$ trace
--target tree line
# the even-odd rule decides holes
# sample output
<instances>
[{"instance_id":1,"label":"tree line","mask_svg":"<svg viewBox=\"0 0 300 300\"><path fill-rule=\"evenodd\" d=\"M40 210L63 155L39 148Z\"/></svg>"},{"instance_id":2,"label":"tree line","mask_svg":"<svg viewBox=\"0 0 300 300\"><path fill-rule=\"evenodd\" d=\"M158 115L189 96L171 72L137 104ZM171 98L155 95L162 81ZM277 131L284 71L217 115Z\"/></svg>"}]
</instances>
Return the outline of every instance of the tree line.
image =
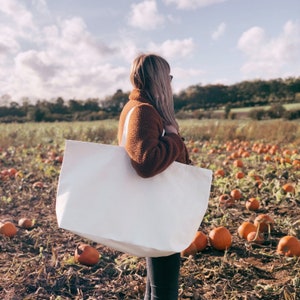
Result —
<instances>
[{"instance_id":1,"label":"tree line","mask_svg":"<svg viewBox=\"0 0 300 300\"><path fill-rule=\"evenodd\" d=\"M224 109L225 117L229 114L231 108L248 107L252 107L254 111L258 111L259 107L267 105L279 107L287 103L300 103L300 77L289 77L291 78L282 79L243 81L232 85L212 84L203 86L200 84L191 86L174 95L174 105L175 111L179 116L181 112L198 111L207 112L219 109ZM129 92L123 92L120 88L112 95L103 99L96 98L94 99L78 100L72 99L66 100L60 97L51 101L45 100L38 100L33 104L27 99L20 103L11 100L9 104L0 106L0 122L43 122L66 121L85 121L100 120L118 117L123 107L128 100ZM293 116L300 117L300 112L296 111Z\"/></svg>"}]
</instances>

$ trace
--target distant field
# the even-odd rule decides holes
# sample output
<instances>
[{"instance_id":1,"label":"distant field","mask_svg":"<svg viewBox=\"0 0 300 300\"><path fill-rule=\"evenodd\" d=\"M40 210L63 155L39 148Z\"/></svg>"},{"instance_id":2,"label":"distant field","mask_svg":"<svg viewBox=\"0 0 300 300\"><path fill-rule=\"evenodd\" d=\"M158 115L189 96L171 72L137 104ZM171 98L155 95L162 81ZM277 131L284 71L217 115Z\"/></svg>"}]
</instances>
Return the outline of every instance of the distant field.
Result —
<instances>
[{"instance_id":1,"label":"distant field","mask_svg":"<svg viewBox=\"0 0 300 300\"><path fill-rule=\"evenodd\" d=\"M69 139L113 144L117 144L117 134L118 120L102 120L104 121L82 122L35 123L15 124L0 124L0 143L1 147L12 145L16 146L21 145L29 145L33 146L41 144L58 145L62 147L65 139ZM181 135L187 140L216 140L220 142L227 140L232 140L236 138L246 140L262 140L266 142L270 141L285 142L293 142L300 143L300 123L298 120L290 121L278 119L274 120L256 121L248 119L230 120L221 119L193 119L179 120L181 131Z\"/></svg>"},{"instance_id":2,"label":"distant field","mask_svg":"<svg viewBox=\"0 0 300 300\"><path fill-rule=\"evenodd\" d=\"M249 113L251 110L256 109L262 109L266 110L270 109L271 106L269 104L268 106L264 106L250 107L237 108L233 108L230 110L234 113ZM284 104L283 107L287 110L300 110L300 103L292 103L288 104ZM223 110L216 110L213 112L218 113L222 113L225 111Z\"/></svg>"}]
</instances>

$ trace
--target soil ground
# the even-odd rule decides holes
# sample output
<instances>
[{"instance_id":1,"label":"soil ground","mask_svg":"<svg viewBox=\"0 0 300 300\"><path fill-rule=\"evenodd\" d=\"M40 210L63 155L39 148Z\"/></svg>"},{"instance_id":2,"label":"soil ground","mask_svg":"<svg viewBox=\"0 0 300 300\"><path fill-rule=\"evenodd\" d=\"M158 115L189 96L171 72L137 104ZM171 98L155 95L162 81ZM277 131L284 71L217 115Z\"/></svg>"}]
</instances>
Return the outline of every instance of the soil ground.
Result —
<instances>
[{"instance_id":1,"label":"soil ground","mask_svg":"<svg viewBox=\"0 0 300 300\"><path fill-rule=\"evenodd\" d=\"M0 180L0 212L1 220L10 220L17 224L20 217L29 216L37 221L31 230L19 228L17 233L12 239L0 234L0 298L5 300L44 299L58 300L71 299L143 299L146 274L144 258L137 258L89 241L57 227L55 208L56 189L60 165L53 162L50 168L46 163L43 171L33 171L31 166L36 154L28 151L26 158L20 158L20 154L11 152L8 157L2 158L2 169L13 165L23 170L23 177ZM300 196L286 195L277 203L269 184L263 189L255 191L260 195L262 203L261 209L256 213L244 210L244 199L225 211L218 206L216 201L219 191L218 186L212 185L211 202L200 229L207 234L213 225L226 224L233 237L232 247L225 252L214 250L210 245L203 251L188 257L182 257L180 279L180 299L217 300L233 299L254 300L260 299L271 300L281 299L290 300L300 299L300 257L284 257L276 254L276 245L281 237L290 233L288 228L300 218ZM258 213L271 213L275 220L275 225L270 239L261 245L250 244L237 236L237 228L243 220L253 220ZM74 262L74 253L77 243L87 242L97 248L101 256L98 263L91 267L82 265ZM286 181L286 170L282 168L264 175L266 180ZM289 179L299 184L299 170L297 175L289 172ZM43 180L43 187L39 188L33 186L34 182ZM49 169L54 173L49 175Z\"/></svg>"}]
</instances>

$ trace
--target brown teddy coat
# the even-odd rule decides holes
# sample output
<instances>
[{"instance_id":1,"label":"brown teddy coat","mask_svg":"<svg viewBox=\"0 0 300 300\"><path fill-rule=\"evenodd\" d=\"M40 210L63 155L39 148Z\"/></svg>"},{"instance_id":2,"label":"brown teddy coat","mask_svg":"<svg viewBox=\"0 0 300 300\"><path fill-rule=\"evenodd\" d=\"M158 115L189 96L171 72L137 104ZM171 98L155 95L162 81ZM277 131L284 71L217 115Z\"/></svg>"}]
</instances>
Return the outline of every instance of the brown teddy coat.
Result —
<instances>
[{"instance_id":1,"label":"brown teddy coat","mask_svg":"<svg viewBox=\"0 0 300 300\"><path fill-rule=\"evenodd\" d=\"M129 95L129 100L124 107L120 116L118 132L118 141L120 145L121 143L124 123L127 115L131 108L135 107L130 117L126 139L125 148L131 160L132 165L136 171L140 176L145 178L153 176L165 170L171 163L175 161L187 164L190 164L188 153L182 138L178 135L174 133L167 133L162 136L164 129L163 121L158 112L150 102L144 92L135 88Z\"/></svg>"}]
</instances>

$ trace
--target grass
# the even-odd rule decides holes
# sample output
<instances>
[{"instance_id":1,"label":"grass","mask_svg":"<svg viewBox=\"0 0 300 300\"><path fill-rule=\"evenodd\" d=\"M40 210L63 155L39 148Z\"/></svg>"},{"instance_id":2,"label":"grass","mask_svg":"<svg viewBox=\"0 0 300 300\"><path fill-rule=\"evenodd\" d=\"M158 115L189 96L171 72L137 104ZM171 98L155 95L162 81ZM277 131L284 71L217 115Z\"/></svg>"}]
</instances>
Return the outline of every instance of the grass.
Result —
<instances>
[{"instance_id":1,"label":"grass","mask_svg":"<svg viewBox=\"0 0 300 300\"><path fill-rule=\"evenodd\" d=\"M251 110L256 109L260 109L267 110L271 108L271 106L269 105L265 106L259 106L255 107L251 106L252 107L233 108L232 107L231 112L236 113L249 113ZM300 110L300 103L290 103L286 104L281 105L287 110ZM222 110L215 110L216 113L224 113L224 112L223 108Z\"/></svg>"},{"instance_id":2,"label":"grass","mask_svg":"<svg viewBox=\"0 0 300 300\"><path fill-rule=\"evenodd\" d=\"M71 139L85 141L106 143L107 144L117 144L117 134L118 120L103 120L105 121L83 122L77 122L69 123L65 122L57 123L36 123L14 124L0 124L0 144L2 147L23 145L35 146L41 144L52 144L63 145L65 139ZM300 125L298 121L273 120L263 121L241 120L221 120L209 119L203 120L189 119L187 120L180 120L181 134L186 140L206 140L213 139L220 142L234 139L247 140L260 140L266 142L291 143L300 144Z\"/></svg>"},{"instance_id":3,"label":"grass","mask_svg":"<svg viewBox=\"0 0 300 300\"><path fill-rule=\"evenodd\" d=\"M26 145L35 146L41 144L50 144L54 143L62 145L65 139L74 139L84 141L88 141L110 143L116 143L116 133L118 124L116 120L104 120L106 121L88 122L74 122L44 123L4 124L0 124L0 144L2 147L10 145L18 146L23 144Z\"/></svg>"},{"instance_id":4,"label":"grass","mask_svg":"<svg viewBox=\"0 0 300 300\"><path fill-rule=\"evenodd\" d=\"M184 120L180 122L182 130L182 135L188 139L200 140L207 139L213 139L221 142L236 139L252 141L254 140L268 142L280 142L278 143L291 142L300 143L300 126L299 122L295 121L274 120L266 121L238 120Z\"/></svg>"}]
</instances>

